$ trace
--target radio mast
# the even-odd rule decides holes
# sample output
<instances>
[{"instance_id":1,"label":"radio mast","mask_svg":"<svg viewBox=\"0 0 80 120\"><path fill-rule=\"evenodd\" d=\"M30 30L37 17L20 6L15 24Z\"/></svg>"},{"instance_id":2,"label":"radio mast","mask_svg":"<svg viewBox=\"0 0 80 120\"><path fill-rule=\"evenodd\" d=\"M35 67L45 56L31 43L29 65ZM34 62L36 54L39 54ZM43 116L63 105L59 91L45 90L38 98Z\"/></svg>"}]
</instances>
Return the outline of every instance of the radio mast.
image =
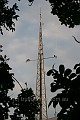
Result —
<instances>
[{"instance_id":1,"label":"radio mast","mask_svg":"<svg viewBox=\"0 0 80 120\"><path fill-rule=\"evenodd\" d=\"M37 72L36 87L36 98L41 100L40 110L39 114L38 114L34 117L36 117L36 120L48 120L47 108L46 93L46 89L45 78L44 63L44 59L57 58L57 56L55 55L52 57L44 57L43 50L42 34L42 23L41 18L42 20L41 13L41 8L40 11L40 21L39 36L38 51L38 58L36 59L27 59L26 62L33 61L37 61Z\"/></svg>"},{"instance_id":2,"label":"radio mast","mask_svg":"<svg viewBox=\"0 0 80 120\"><path fill-rule=\"evenodd\" d=\"M47 120L48 119L47 110L47 106L46 95L46 91L45 78L44 63L44 58L43 49L42 34L42 28L41 13L41 8L40 11L40 21L39 36L38 50L38 54L37 67L37 73L36 88L36 98L41 100L40 111L41 112L37 115L38 119L39 120Z\"/></svg>"}]
</instances>

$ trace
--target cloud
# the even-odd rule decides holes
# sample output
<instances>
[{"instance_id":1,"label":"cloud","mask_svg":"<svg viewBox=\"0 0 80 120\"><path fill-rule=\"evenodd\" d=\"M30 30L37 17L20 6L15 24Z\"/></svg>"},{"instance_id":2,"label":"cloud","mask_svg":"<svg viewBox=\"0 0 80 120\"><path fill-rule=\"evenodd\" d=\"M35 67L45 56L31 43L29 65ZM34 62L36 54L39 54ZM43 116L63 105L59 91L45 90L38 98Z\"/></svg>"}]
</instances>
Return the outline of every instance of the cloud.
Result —
<instances>
[{"instance_id":1,"label":"cloud","mask_svg":"<svg viewBox=\"0 0 80 120\"><path fill-rule=\"evenodd\" d=\"M4 30L4 35L2 36L1 34L0 39L1 43L3 46L3 54L6 54L10 59L10 61L8 62L12 68L12 72L13 72L16 79L21 83L23 87L25 87L24 83L26 82L28 83L28 87L32 87L35 93L36 88L36 84L37 68L37 61L33 62L31 62L25 63L26 59L30 58L31 59L37 59L38 53L39 27L39 17L40 5L42 9L42 22L44 23L43 30L43 37L44 53L44 57L50 57L55 55L53 54L57 55L57 59L51 59L45 60L45 70L46 72L50 69L55 62L55 68L58 69L58 67L60 64L64 64L66 68L71 67L72 69L75 63L79 63L80 59L79 50L80 52L80 45L76 43L72 37L73 34L79 41L80 37L80 26L76 26L74 29L70 29L66 27L63 25L61 26L59 20L58 22L58 18L50 13L51 9L50 4L47 2L43 0L41 1L37 0L39 1L35 1L31 7L26 3L22 1L18 3L20 8L20 13L19 11L20 16L19 20L16 23L16 31L12 33ZM50 83L53 82L53 78L51 77L47 77L46 75L46 80L47 94L48 104L53 95L54 94L50 92ZM52 106L49 110L49 116L52 117L54 116L54 112ZM17 83L16 84L16 88L13 90L15 91L14 94L18 93L20 89Z\"/></svg>"}]
</instances>

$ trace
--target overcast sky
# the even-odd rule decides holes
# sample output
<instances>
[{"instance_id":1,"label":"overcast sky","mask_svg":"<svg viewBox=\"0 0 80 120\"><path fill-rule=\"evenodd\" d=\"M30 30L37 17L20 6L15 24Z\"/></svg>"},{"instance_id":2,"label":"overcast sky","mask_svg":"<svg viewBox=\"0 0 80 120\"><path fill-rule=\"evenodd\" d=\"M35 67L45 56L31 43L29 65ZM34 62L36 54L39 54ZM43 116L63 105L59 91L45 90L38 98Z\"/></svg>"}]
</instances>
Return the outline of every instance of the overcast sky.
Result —
<instances>
[{"instance_id":1,"label":"overcast sky","mask_svg":"<svg viewBox=\"0 0 80 120\"><path fill-rule=\"evenodd\" d=\"M68 28L63 25L60 25L60 23L58 20L57 16L53 16L50 12L51 12L51 7L49 3L44 0L34 0L34 2L32 6L29 6L27 0L21 0L23 1L19 2L18 3L20 10L18 13L20 16L17 22L16 23L16 31L12 33L10 30L9 32L4 30L4 36L0 35L0 44L4 45L3 46L3 54L6 54L10 59L9 64L12 69L12 73L13 72L15 77L20 83L23 87L24 89L25 85L24 83L27 82L29 88L30 86L34 91L35 93L36 88L36 84L37 66L37 62L31 62L25 63L26 59L30 58L31 59L37 59L38 55L38 50L39 30L39 22L40 6L42 10L42 20L44 24L43 27L43 37L44 53L44 57L51 57L55 55L53 54L57 55L57 59L51 59L45 60L45 70L46 72L50 69L55 62L55 68L58 69L58 67L60 64L64 64L66 68L72 68L73 70L73 67L75 64L80 62L80 44L76 43L73 38L72 35L74 35L79 41L80 39L80 26L76 26L76 27L72 29ZM50 84L53 80L52 77L50 77L46 76L47 97L48 104L53 95L54 94L50 92ZM16 86L13 92L13 96L17 96L15 95L20 92L20 88L18 84L16 82ZM49 117L53 117L54 115L54 110L51 106L48 110L48 115ZM16 0L10 0L10 4L16 3L15 2ZM58 112L58 107L57 110Z\"/></svg>"}]
</instances>

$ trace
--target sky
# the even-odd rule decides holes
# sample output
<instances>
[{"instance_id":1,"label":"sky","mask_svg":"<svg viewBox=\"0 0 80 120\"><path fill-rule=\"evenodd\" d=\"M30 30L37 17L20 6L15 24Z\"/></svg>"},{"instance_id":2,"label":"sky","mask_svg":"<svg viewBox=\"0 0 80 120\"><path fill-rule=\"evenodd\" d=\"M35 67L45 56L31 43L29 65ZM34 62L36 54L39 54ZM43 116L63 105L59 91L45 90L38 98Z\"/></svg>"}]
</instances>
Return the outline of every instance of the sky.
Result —
<instances>
[{"instance_id":1,"label":"sky","mask_svg":"<svg viewBox=\"0 0 80 120\"><path fill-rule=\"evenodd\" d=\"M3 28L4 35L1 35L0 33L0 44L4 45L3 46L3 52L4 56L6 54L10 59L8 62L8 63L12 69L11 73L12 72L14 73L14 77L19 81L23 88L25 88L25 82L27 82L29 88L31 87L35 94L36 87L37 67L37 61L33 61L26 63L26 59L32 59L30 60L37 59L38 55L38 50L39 30L39 25L40 19L39 21L40 15L40 8L41 6L42 16L42 21L44 24L42 27L42 32L43 38L42 36L43 41L44 53L44 57L51 57L55 55L57 56L57 60L56 58L52 59L49 59L45 60L45 66L44 64L45 71L47 74L47 71L51 69L54 63L55 63L55 67L58 71L58 68L60 64L64 64L65 66L65 68L69 68L73 69L73 67L75 64L80 62L80 52L79 54L80 48L80 44L76 43L72 36L74 36L78 39L76 40L80 40L80 26L76 26L73 28L69 28L64 26L66 25L61 25L59 21L57 16L53 16L51 13L51 7L48 1L42 0L34 0L34 2L32 6L29 6L29 4L27 0L22 0L21 2L17 2L20 10L18 13L20 17L19 16L18 21L15 21L16 25L16 29L15 32L7 31L4 29ZM46 74L46 78L47 99L47 104L54 95L54 93L51 93L50 89L50 85L52 81L53 83L53 78L50 76L49 78ZM20 93L21 88L20 87L17 83L15 83L16 85L14 89L15 90L9 93L12 94L13 98L14 96L16 97L18 93ZM51 106L48 110L48 116L50 117L54 117L54 108ZM17 1L15 0L10 0L10 2L9 4L11 5ZM59 110L59 108L57 108L57 113Z\"/></svg>"}]
</instances>

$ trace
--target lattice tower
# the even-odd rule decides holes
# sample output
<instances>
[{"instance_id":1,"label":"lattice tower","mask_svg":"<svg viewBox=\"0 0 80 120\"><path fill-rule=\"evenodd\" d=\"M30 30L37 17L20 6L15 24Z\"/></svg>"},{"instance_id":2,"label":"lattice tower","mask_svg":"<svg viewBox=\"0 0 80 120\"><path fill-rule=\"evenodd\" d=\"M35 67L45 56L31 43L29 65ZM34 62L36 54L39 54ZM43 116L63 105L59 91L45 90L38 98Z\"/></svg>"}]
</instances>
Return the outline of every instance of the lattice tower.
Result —
<instances>
[{"instance_id":1,"label":"lattice tower","mask_svg":"<svg viewBox=\"0 0 80 120\"><path fill-rule=\"evenodd\" d=\"M37 69L37 73L36 88L36 98L41 100L40 111L41 112L37 115L37 119L40 120L47 120L48 119L47 110L46 94L46 91L45 78L44 63L44 58L43 49L42 34L42 29L41 14L41 9L40 12L40 24L39 33L39 37L38 52L38 56Z\"/></svg>"}]
</instances>

